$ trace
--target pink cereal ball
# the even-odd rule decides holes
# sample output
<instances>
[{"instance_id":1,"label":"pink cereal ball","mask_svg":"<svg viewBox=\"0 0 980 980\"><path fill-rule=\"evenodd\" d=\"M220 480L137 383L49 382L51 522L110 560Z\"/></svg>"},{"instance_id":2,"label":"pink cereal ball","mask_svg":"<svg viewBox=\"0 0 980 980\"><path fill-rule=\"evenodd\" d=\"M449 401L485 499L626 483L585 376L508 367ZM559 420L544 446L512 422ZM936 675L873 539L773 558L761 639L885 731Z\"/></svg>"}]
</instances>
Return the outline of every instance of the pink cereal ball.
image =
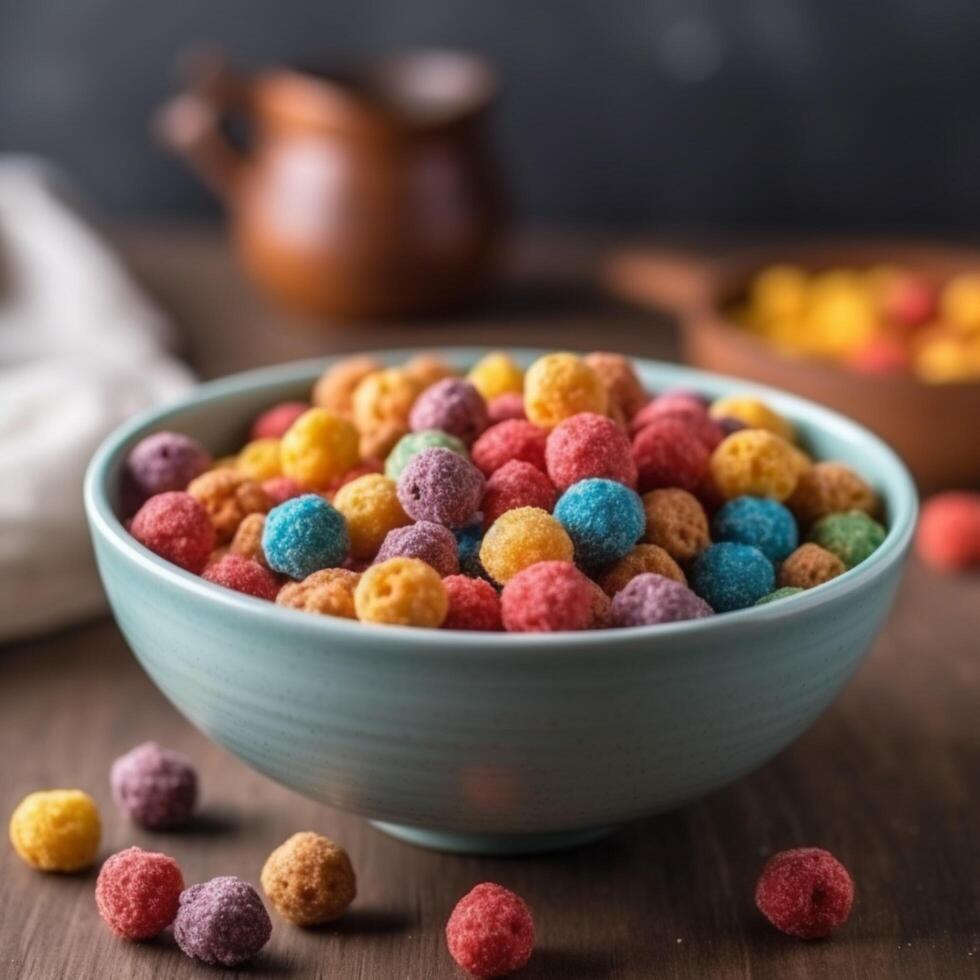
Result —
<instances>
[{"instance_id":1,"label":"pink cereal ball","mask_svg":"<svg viewBox=\"0 0 980 980\"><path fill-rule=\"evenodd\" d=\"M609 418L595 413L583 412L565 419L556 426L548 436L545 453L546 467L549 476L560 492L582 480L592 478L607 478L635 489L637 478L637 468L631 452L630 442L624 430Z\"/></svg>"},{"instance_id":2,"label":"pink cereal ball","mask_svg":"<svg viewBox=\"0 0 980 980\"><path fill-rule=\"evenodd\" d=\"M488 477L512 460L519 460L533 465L541 471L545 471L545 448L549 433L526 420L514 419L501 422L487 429L472 446L471 457L475 465Z\"/></svg>"},{"instance_id":3,"label":"pink cereal ball","mask_svg":"<svg viewBox=\"0 0 980 980\"><path fill-rule=\"evenodd\" d=\"M448 614L442 625L443 629L478 631L499 631L503 629L500 598L495 589L485 580L458 574L445 577L443 583L449 602Z\"/></svg>"},{"instance_id":4,"label":"pink cereal ball","mask_svg":"<svg viewBox=\"0 0 980 980\"><path fill-rule=\"evenodd\" d=\"M487 406L488 412L488 420L491 425L510 419L526 419L523 398L523 394L516 392L508 392L491 399Z\"/></svg>"},{"instance_id":5,"label":"pink cereal ball","mask_svg":"<svg viewBox=\"0 0 980 980\"><path fill-rule=\"evenodd\" d=\"M154 553L188 571L198 574L205 568L215 544L215 531L207 511L197 499L182 491L171 491L153 496L142 505L130 524L130 532L135 539Z\"/></svg>"},{"instance_id":6,"label":"pink cereal ball","mask_svg":"<svg viewBox=\"0 0 980 980\"><path fill-rule=\"evenodd\" d=\"M501 597L502 620L505 630L512 632L547 632L590 629L593 625L596 600L594 585L573 563L561 561L543 561L530 566L513 576L505 585Z\"/></svg>"},{"instance_id":7,"label":"pink cereal ball","mask_svg":"<svg viewBox=\"0 0 980 980\"><path fill-rule=\"evenodd\" d=\"M553 510L558 495L556 489L547 475L531 463L516 460L512 460L493 473L487 481L482 503L484 528L489 528L499 516L507 511L522 507L535 507L549 512Z\"/></svg>"},{"instance_id":8,"label":"pink cereal ball","mask_svg":"<svg viewBox=\"0 0 980 980\"><path fill-rule=\"evenodd\" d=\"M262 482L262 488L275 506L302 494L304 491L301 485L294 479L284 476L270 477Z\"/></svg>"},{"instance_id":9,"label":"pink cereal ball","mask_svg":"<svg viewBox=\"0 0 980 980\"><path fill-rule=\"evenodd\" d=\"M486 402L472 383L459 378L445 378L426 388L413 404L409 417L409 425L413 431L440 430L461 439L466 445L470 445L488 425Z\"/></svg>"},{"instance_id":10,"label":"pink cereal ball","mask_svg":"<svg viewBox=\"0 0 980 980\"><path fill-rule=\"evenodd\" d=\"M177 913L180 895L184 888L183 876L176 860L162 853L149 851L133 846L110 856L102 866L96 882L95 899L100 916L115 934L129 940L145 940L155 937L173 922Z\"/></svg>"},{"instance_id":11,"label":"pink cereal ball","mask_svg":"<svg viewBox=\"0 0 980 980\"><path fill-rule=\"evenodd\" d=\"M964 491L951 491L936 495L926 502L923 506L916 537L916 544L919 555L928 564L941 571L950 572L963 571L980 566L980 493Z\"/></svg>"},{"instance_id":12,"label":"pink cereal ball","mask_svg":"<svg viewBox=\"0 0 980 980\"><path fill-rule=\"evenodd\" d=\"M310 408L309 402L289 401L277 404L259 415L252 424L250 435L251 440L266 438L278 439L282 437L295 421Z\"/></svg>"},{"instance_id":13,"label":"pink cereal ball","mask_svg":"<svg viewBox=\"0 0 980 980\"><path fill-rule=\"evenodd\" d=\"M278 593L280 584L274 573L251 558L237 553L228 553L204 570L203 578L212 583L258 598L273 601Z\"/></svg>"},{"instance_id":14,"label":"pink cereal ball","mask_svg":"<svg viewBox=\"0 0 980 980\"><path fill-rule=\"evenodd\" d=\"M446 925L446 938L449 951L456 963L474 978L492 978L505 976L523 968L531 958L535 937L535 930L531 911L523 900L513 892L496 883L483 883L476 886L457 903Z\"/></svg>"},{"instance_id":15,"label":"pink cereal ball","mask_svg":"<svg viewBox=\"0 0 980 980\"><path fill-rule=\"evenodd\" d=\"M665 417L654 420L641 429L633 439L632 452L637 466L639 491L644 493L657 488L676 487L692 492L698 489L707 473L710 456L709 450L686 423L675 417Z\"/></svg>"}]
</instances>

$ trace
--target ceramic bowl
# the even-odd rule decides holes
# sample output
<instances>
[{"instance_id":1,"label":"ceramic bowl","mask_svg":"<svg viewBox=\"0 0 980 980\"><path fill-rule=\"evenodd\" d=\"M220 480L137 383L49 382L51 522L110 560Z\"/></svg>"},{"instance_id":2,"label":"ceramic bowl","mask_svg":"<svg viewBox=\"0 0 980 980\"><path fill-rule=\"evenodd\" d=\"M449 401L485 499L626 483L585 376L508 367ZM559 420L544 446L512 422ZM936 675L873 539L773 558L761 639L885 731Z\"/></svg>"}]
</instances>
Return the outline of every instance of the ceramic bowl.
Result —
<instances>
[{"instance_id":1,"label":"ceramic bowl","mask_svg":"<svg viewBox=\"0 0 980 980\"><path fill-rule=\"evenodd\" d=\"M138 659L161 690L192 723L257 770L307 796L365 816L390 833L416 843L454 851L516 853L569 847L599 836L628 821L685 804L754 770L800 735L825 710L860 664L892 603L915 522L916 494L904 465L878 438L840 415L784 393L681 367L637 360L638 370L649 389L695 387L712 396L753 389L793 421L815 455L851 463L875 485L883 500L889 532L883 545L864 564L819 588L785 601L699 621L624 630L540 635L470 633L375 626L297 612L217 587L156 557L129 536L116 513L121 465L131 445L147 434L167 427L194 435L218 456L243 442L250 418L276 401L305 396L326 362L311 362L251 372L200 386L180 402L132 421L109 437L93 458L86 478L86 506L101 575L117 620ZM484 351L458 348L446 355L461 366L474 362ZM381 356L392 363L405 360L412 351L391 351ZM525 364L539 352L523 351Z\"/></svg>"}]
</instances>

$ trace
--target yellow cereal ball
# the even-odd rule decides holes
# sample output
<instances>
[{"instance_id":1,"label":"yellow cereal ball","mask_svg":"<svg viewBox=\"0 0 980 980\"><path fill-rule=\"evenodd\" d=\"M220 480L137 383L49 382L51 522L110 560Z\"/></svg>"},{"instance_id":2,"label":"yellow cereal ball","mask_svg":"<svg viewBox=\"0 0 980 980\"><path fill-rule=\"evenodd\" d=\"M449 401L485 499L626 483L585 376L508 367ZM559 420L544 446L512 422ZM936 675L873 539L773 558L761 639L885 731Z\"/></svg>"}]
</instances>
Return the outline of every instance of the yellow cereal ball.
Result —
<instances>
[{"instance_id":1,"label":"yellow cereal ball","mask_svg":"<svg viewBox=\"0 0 980 980\"><path fill-rule=\"evenodd\" d=\"M380 474L371 473L360 477L340 487L333 500L333 505L345 518L349 533L352 553L355 558L369 559L374 557L388 532L393 529L411 523L398 500L395 481Z\"/></svg>"},{"instance_id":2,"label":"yellow cereal ball","mask_svg":"<svg viewBox=\"0 0 980 980\"><path fill-rule=\"evenodd\" d=\"M356 896L356 876L346 851L327 838L313 832L302 832L293 835L270 854L261 871L260 882L269 900L280 916L297 925L311 926L333 921L343 914Z\"/></svg>"},{"instance_id":3,"label":"yellow cereal ball","mask_svg":"<svg viewBox=\"0 0 980 980\"><path fill-rule=\"evenodd\" d=\"M271 508L272 502L259 483L234 469L223 468L209 471L196 478L188 485L187 492L198 500L206 509L214 526L218 543L227 544L233 537L243 519L251 513L265 513Z\"/></svg>"},{"instance_id":4,"label":"yellow cereal ball","mask_svg":"<svg viewBox=\"0 0 980 980\"><path fill-rule=\"evenodd\" d=\"M734 395L718 399L710 406L709 413L715 419L728 417L737 419L750 428L764 429L772 432L791 442L794 438L794 430L789 422L758 398L745 395Z\"/></svg>"},{"instance_id":5,"label":"yellow cereal ball","mask_svg":"<svg viewBox=\"0 0 980 980\"><path fill-rule=\"evenodd\" d=\"M793 446L781 437L763 429L745 429L729 435L714 451L710 460L710 473L720 493L726 500L745 495L769 497L779 501L786 500L793 492L800 476L801 460Z\"/></svg>"},{"instance_id":6,"label":"yellow cereal ball","mask_svg":"<svg viewBox=\"0 0 980 980\"><path fill-rule=\"evenodd\" d=\"M980 332L980 273L958 275L950 280L940 294L940 309L941 319L956 330L966 334Z\"/></svg>"},{"instance_id":7,"label":"yellow cereal ball","mask_svg":"<svg viewBox=\"0 0 980 980\"><path fill-rule=\"evenodd\" d=\"M353 391L352 402L353 421L361 433L367 433L397 423L406 426L412 405L424 386L419 379L402 369L389 368L367 375Z\"/></svg>"},{"instance_id":8,"label":"yellow cereal ball","mask_svg":"<svg viewBox=\"0 0 980 980\"><path fill-rule=\"evenodd\" d=\"M276 603L286 607L317 614L356 619L354 592L360 579L360 574L346 569L336 568L317 571L300 582L286 583L276 596Z\"/></svg>"},{"instance_id":9,"label":"yellow cereal ball","mask_svg":"<svg viewBox=\"0 0 980 980\"><path fill-rule=\"evenodd\" d=\"M608 394L598 375L580 358L570 353L551 353L540 358L532 364L525 375L524 386L525 411L529 421L544 428L553 428L564 419L582 412L606 413L608 406Z\"/></svg>"},{"instance_id":10,"label":"yellow cereal ball","mask_svg":"<svg viewBox=\"0 0 980 980\"><path fill-rule=\"evenodd\" d=\"M876 493L865 480L845 464L831 461L823 461L814 464L801 474L794 492L787 501L787 505L803 526L807 527L819 518L828 514L859 510L874 516L878 508Z\"/></svg>"},{"instance_id":11,"label":"yellow cereal ball","mask_svg":"<svg viewBox=\"0 0 980 980\"><path fill-rule=\"evenodd\" d=\"M402 366L402 370L411 377L415 379L421 391L442 379L457 375L457 371L441 358L433 354L421 353L412 357Z\"/></svg>"},{"instance_id":12,"label":"yellow cereal ball","mask_svg":"<svg viewBox=\"0 0 980 980\"><path fill-rule=\"evenodd\" d=\"M641 574L652 573L668 578L685 585L687 584L686 576L674 559L662 548L653 544L639 544L625 556L617 561L604 572L599 580L599 585L610 598L623 589L632 579Z\"/></svg>"},{"instance_id":13,"label":"yellow cereal ball","mask_svg":"<svg viewBox=\"0 0 980 980\"><path fill-rule=\"evenodd\" d=\"M88 867L95 859L101 836L101 821L97 806L88 794L76 789L56 789L31 793L22 800L12 815L9 829L10 839L17 854L29 865L44 871L73 872Z\"/></svg>"},{"instance_id":14,"label":"yellow cereal ball","mask_svg":"<svg viewBox=\"0 0 980 980\"><path fill-rule=\"evenodd\" d=\"M808 274L801 268L787 264L770 266L757 274L750 285L749 296L753 316L766 320L773 319L795 319L802 314L806 302Z\"/></svg>"},{"instance_id":15,"label":"yellow cereal ball","mask_svg":"<svg viewBox=\"0 0 980 980\"><path fill-rule=\"evenodd\" d=\"M273 438L261 438L250 442L243 447L236 459L235 468L251 479L261 481L282 475L280 455L280 440Z\"/></svg>"},{"instance_id":16,"label":"yellow cereal ball","mask_svg":"<svg viewBox=\"0 0 980 980\"><path fill-rule=\"evenodd\" d=\"M980 376L980 334L975 342L970 343L966 337L954 335L945 330L929 331L918 347L914 359L914 367L917 375L924 381L931 383L945 383L965 381Z\"/></svg>"},{"instance_id":17,"label":"yellow cereal ball","mask_svg":"<svg viewBox=\"0 0 980 980\"><path fill-rule=\"evenodd\" d=\"M357 616L361 621L386 624L435 628L441 625L448 613L448 598L440 576L431 566L416 558L396 557L370 567L364 572L356 588L354 597Z\"/></svg>"},{"instance_id":18,"label":"yellow cereal ball","mask_svg":"<svg viewBox=\"0 0 980 980\"><path fill-rule=\"evenodd\" d=\"M281 462L283 474L310 488L321 488L356 465L359 460L359 436L353 424L341 416L321 408L311 408L298 418L281 439Z\"/></svg>"},{"instance_id":19,"label":"yellow cereal ball","mask_svg":"<svg viewBox=\"0 0 980 980\"><path fill-rule=\"evenodd\" d=\"M564 528L553 516L543 509L531 507L521 507L505 512L491 526L484 536L479 553L480 560L488 574L498 583L503 584L523 569L538 562L552 560L573 562L573 543Z\"/></svg>"},{"instance_id":20,"label":"yellow cereal ball","mask_svg":"<svg viewBox=\"0 0 980 980\"><path fill-rule=\"evenodd\" d=\"M340 360L327 369L314 386L312 397L313 405L346 417L351 416L353 392L361 381L368 375L381 370L381 366L374 358L367 356L356 356Z\"/></svg>"},{"instance_id":21,"label":"yellow cereal ball","mask_svg":"<svg viewBox=\"0 0 980 980\"><path fill-rule=\"evenodd\" d=\"M511 393L522 393L524 378L523 372L510 356L501 352L493 352L486 355L477 362L467 375L467 380L474 385L483 398L488 401L502 394Z\"/></svg>"}]
</instances>

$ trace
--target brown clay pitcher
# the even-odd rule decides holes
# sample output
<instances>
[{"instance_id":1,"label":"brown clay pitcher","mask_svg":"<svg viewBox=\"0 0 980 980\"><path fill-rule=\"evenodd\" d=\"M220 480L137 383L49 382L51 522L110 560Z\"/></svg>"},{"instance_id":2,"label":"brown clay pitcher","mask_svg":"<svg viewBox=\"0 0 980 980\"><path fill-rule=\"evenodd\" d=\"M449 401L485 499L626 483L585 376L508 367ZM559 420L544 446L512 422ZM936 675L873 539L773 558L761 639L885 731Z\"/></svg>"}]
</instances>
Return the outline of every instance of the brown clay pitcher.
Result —
<instances>
[{"instance_id":1,"label":"brown clay pitcher","mask_svg":"<svg viewBox=\"0 0 980 980\"><path fill-rule=\"evenodd\" d=\"M485 115L496 91L491 66L477 57L449 51L419 51L393 57L346 72L323 72L283 67L245 78L231 71L219 56L198 57L185 91L163 108L157 123L163 137L227 203L236 250L252 278L267 294L296 311L319 316L374 317L431 312L458 305L482 286L490 269L501 224L501 194L484 133ZM245 149L227 137L228 121L241 122L247 136Z\"/></svg>"}]
</instances>

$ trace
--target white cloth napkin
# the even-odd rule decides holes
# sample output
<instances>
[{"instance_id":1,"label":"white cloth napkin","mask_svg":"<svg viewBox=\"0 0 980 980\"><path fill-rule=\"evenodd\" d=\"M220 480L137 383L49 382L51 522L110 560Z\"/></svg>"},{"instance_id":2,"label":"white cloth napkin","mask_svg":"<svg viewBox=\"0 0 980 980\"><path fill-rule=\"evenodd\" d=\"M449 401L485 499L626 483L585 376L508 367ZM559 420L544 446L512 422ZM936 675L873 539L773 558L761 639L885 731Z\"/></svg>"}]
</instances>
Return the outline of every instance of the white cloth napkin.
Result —
<instances>
[{"instance_id":1,"label":"white cloth napkin","mask_svg":"<svg viewBox=\"0 0 980 980\"><path fill-rule=\"evenodd\" d=\"M82 480L88 458L107 433L130 415L173 396L193 382L189 371L167 353L170 326L142 295L113 254L70 204L72 193L64 180L49 165L21 158L0 158L0 641L55 628L102 609L104 599L92 557L82 503Z\"/></svg>"}]
</instances>

